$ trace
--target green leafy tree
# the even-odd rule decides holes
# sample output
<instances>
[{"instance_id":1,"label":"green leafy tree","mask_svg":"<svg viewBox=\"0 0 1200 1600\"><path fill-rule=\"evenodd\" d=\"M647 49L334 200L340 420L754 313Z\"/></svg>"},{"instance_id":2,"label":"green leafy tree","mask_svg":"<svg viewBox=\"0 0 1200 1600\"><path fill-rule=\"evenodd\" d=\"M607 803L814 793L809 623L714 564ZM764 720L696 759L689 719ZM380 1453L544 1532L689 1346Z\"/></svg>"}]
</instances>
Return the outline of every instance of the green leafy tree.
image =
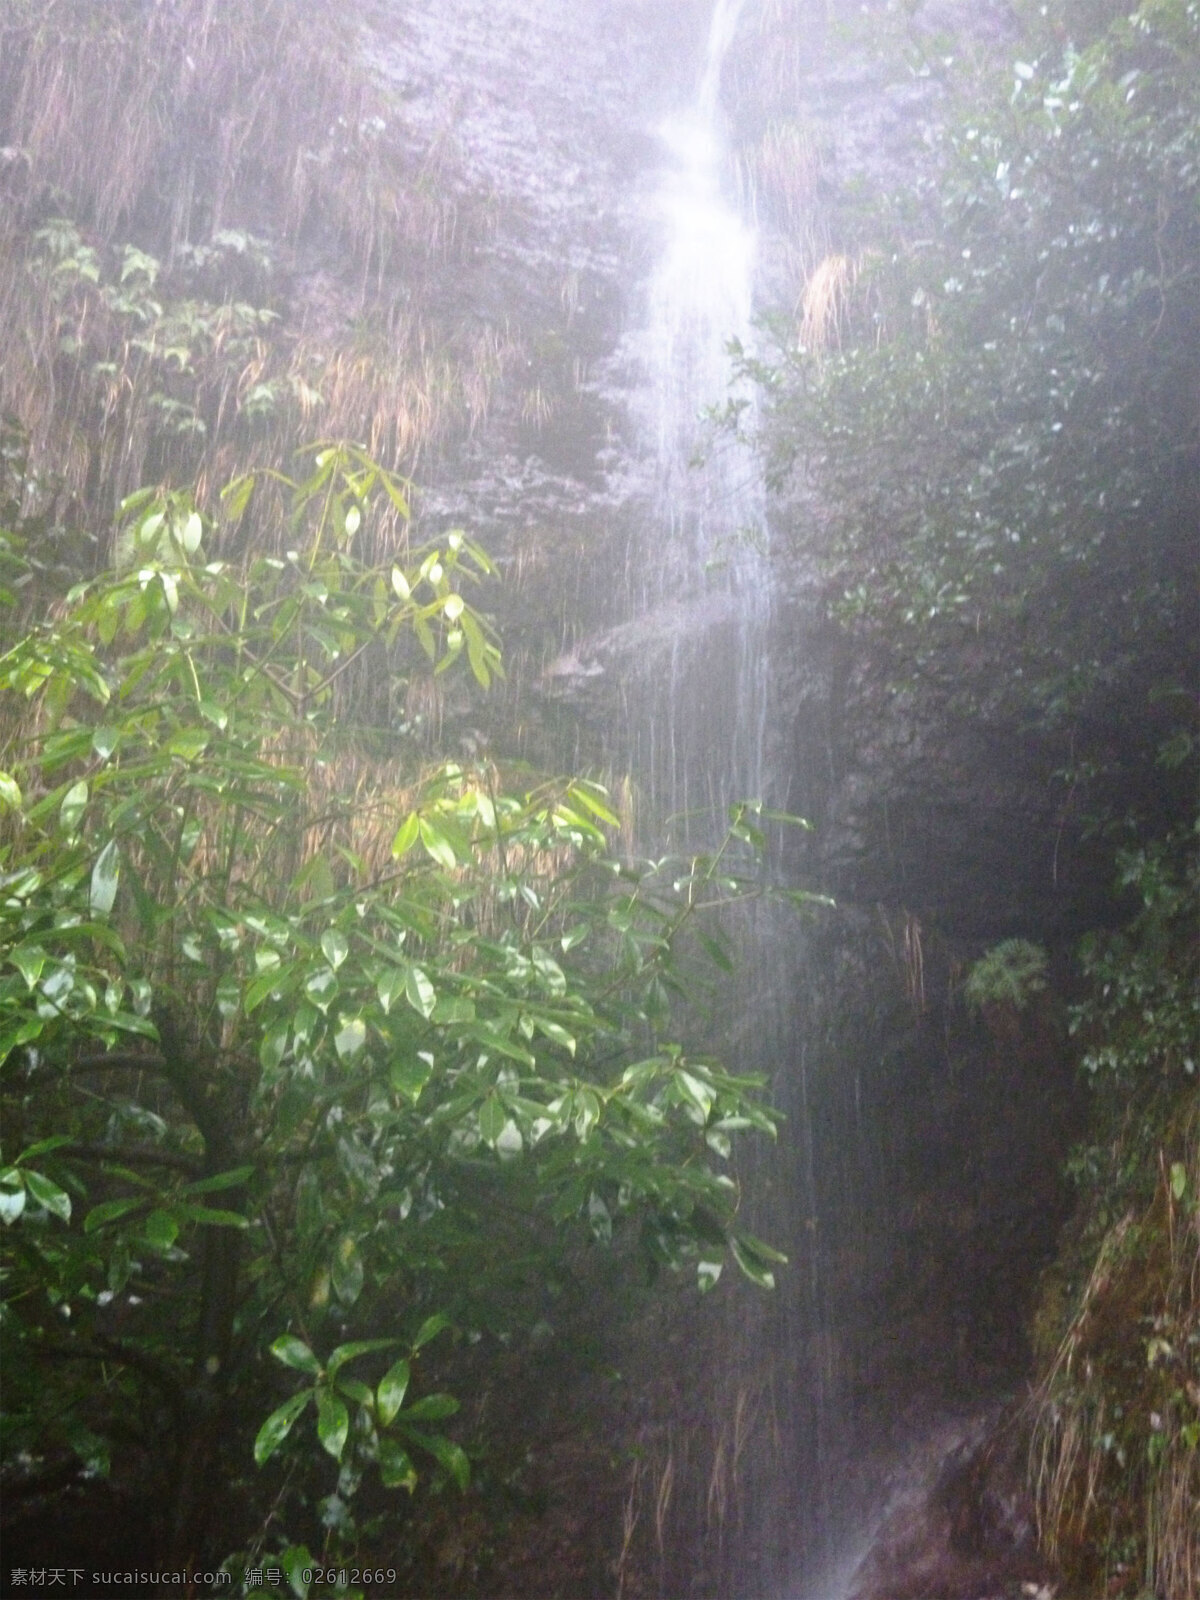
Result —
<instances>
[{"instance_id":1,"label":"green leafy tree","mask_svg":"<svg viewBox=\"0 0 1200 1600\"><path fill-rule=\"evenodd\" d=\"M467 1485L471 1464L452 1421L459 1402L421 1377L426 1347L443 1329L479 1329L514 1271L503 1215L520 1219L528 1272L587 1242L629 1237L652 1263L692 1262L705 1288L730 1252L750 1279L769 1285L776 1253L740 1229L730 1141L743 1130L774 1131L754 1082L684 1053L669 1034L676 956L697 916L753 890L753 822L738 809L727 842L709 855L642 866L614 860L605 839L617 822L602 788L584 781L506 783L493 765L424 768L400 724L405 683L465 666L484 687L501 670L497 646L466 587L492 570L485 554L460 532L377 569L353 555L369 521L407 527L407 487L355 448L329 444L312 452L300 479L264 471L225 490L226 547L268 544L283 555L209 560L212 527L185 492L144 490L124 502L116 568L71 589L0 658L6 734L0 788L0 1038L8 1163L0 1172L4 1232L7 1446L29 1465L73 1460L99 1473L131 1457L159 1487L162 1554L181 1567L224 1552L209 1518L214 1470L244 1485L252 1452L262 1471L246 1498L261 1509L280 1491L277 1458L290 1461L288 1482L325 1482L326 1553L353 1547L352 1496L364 1474L410 1492L421 1478ZM20 530L4 536L7 569L21 567Z\"/></svg>"},{"instance_id":2,"label":"green leafy tree","mask_svg":"<svg viewBox=\"0 0 1200 1600\"><path fill-rule=\"evenodd\" d=\"M1021 8L1000 60L942 40L890 44L894 73L939 83L926 112L928 146L906 194L878 196L872 212L859 190L845 200L856 274L838 304L839 339L813 349L789 322L779 362L758 372L768 383L771 446L780 479L802 469L834 514L821 519L815 536L843 616L866 629L927 683L952 687L963 703L1061 722L1133 693L1144 703L1147 685L1190 636L1194 601L1194 532L1200 510L1195 401L1200 370L1200 10L1193 0L1146 0L1129 15L1087 5ZM1147 748L1152 753L1165 725L1151 710ZM1021 673L1004 670L1019 651Z\"/></svg>"}]
</instances>

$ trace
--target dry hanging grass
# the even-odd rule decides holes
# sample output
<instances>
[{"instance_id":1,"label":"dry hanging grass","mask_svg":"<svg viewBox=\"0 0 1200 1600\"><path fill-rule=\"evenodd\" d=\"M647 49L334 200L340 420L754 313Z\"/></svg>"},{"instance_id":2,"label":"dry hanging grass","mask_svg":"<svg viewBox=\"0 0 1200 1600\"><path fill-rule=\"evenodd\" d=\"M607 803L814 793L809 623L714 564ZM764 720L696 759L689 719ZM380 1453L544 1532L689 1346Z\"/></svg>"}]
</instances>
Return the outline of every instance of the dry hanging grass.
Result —
<instances>
[{"instance_id":1,"label":"dry hanging grass","mask_svg":"<svg viewBox=\"0 0 1200 1600\"><path fill-rule=\"evenodd\" d=\"M517 347L507 334L488 329L450 336L421 311L422 273L490 219L488 201L464 211L452 140L439 138L423 155L406 143L385 96L356 58L358 23L342 0L318 13L299 0L176 0L170 7L123 0L11 0L0 21L0 317L6 332L0 406L29 435L32 465L76 504L79 521L103 526L122 497L147 480L196 483L203 504L237 472L287 459L299 440L320 434L358 439L386 466L410 475L426 451L481 424ZM347 270L326 276L320 328L308 328L308 280L295 276L290 250L308 236L339 246ZM131 235L149 267L128 273ZM249 217L260 238L237 229Z\"/></svg>"},{"instance_id":2,"label":"dry hanging grass","mask_svg":"<svg viewBox=\"0 0 1200 1600\"><path fill-rule=\"evenodd\" d=\"M852 294L859 272L859 265L845 254L829 254L821 261L809 278L802 295L798 309L800 314L799 343L804 351L818 356L840 347L842 334L849 315Z\"/></svg>"},{"instance_id":3,"label":"dry hanging grass","mask_svg":"<svg viewBox=\"0 0 1200 1600\"><path fill-rule=\"evenodd\" d=\"M1035 1399L1031 1471L1044 1547L1072 1579L1114 1595L1151 1590L1165 1600L1192 1600L1200 1589L1200 1207L1200 1109L1192 1104L1178 1133L1184 1160L1170 1163L1161 1156L1158 1190L1144 1215L1126 1214L1107 1231Z\"/></svg>"},{"instance_id":4,"label":"dry hanging grass","mask_svg":"<svg viewBox=\"0 0 1200 1600\"><path fill-rule=\"evenodd\" d=\"M822 165L815 139L809 130L793 119L772 122L758 143L739 152L738 171L744 199L756 213L768 218L789 237L804 240L813 235L815 202Z\"/></svg>"}]
</instances>

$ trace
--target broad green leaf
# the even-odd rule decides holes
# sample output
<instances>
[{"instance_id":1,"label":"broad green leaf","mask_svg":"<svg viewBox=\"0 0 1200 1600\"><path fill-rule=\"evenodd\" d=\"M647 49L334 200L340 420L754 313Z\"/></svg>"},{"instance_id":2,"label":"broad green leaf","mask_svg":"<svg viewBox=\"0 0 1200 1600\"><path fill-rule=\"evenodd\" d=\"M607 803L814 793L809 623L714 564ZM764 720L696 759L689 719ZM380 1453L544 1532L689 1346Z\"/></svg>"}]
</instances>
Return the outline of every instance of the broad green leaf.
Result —
<instances>
[{"instance_id":1,"label":"broad green leaf","mask_svg":"<svg viewBox=\"0 0 1200 1600\"><path fill-rule=\"evenodd\" d=\"M805 831L812 831L812 823L800 816L775 809L763 808L759 814L765 820L770 820L784 825L797 827Z\"/></svg>"},{"instance_id":2,"label":"broad green leaf","mask_svg":"<svg viewBox=\"0 0 1200 1600\"><path fill-rule=\"evenodd\" d=\"M210 740L210 735L205 729L197 727L181 728L169 741L167 747L168 753L184 762L194 762L207 750Z\"/></svg>"},{"instance_id":3,"label":"broad green leaf","mask_svg":"<svg viewBox=\"0 0 1200 1600\"><path fill-rule=\"evenodd\" d=\"M155 1209L148 1214L143 1223L143 1233L148 1243L156 1249L162 1251L169 1250L174 1244L179 1234L179 1225L176 1219L170 1212L160 1209Z\"/></svg>"},{"instance_id":4,"label":"broad green leaf","mask_svg":"<svg viewBox=\"0 0 1200 1600\"><path fill-rule=\"evenodd\" d=\"M479 1133L484 1142L490 1146L494 1147L508 1120L508 1111L501 1101L492 1096L481 1105L478 1115Z\"/></svg>"},{"instance_id":5,"label":"broad green leaf","mask_svg":"<svg viewBox=\"0 0 1200 1600\"><path fill-rule=\"evenodd\" d=\"M258 974L246 987L241 1000L247 1016L251 1015L268 997L280 989L284 974L277 951L261 949L255 952L255 963Z\"/></svg>"},{"instance_id":6,"label":"broad green leaf","mask_svg":"<svg viewBox=\"0 0 1200 1600\"><path fill-rule=\"evenodd\" d=\"M89 900L92 915L107 916L111 911L115 902L119 879L121 858L118 842L114 838L103 848L94 865L91 877Z\"/></svg>"},{"instance_id":7,"label":"broad green leaf","mask_svg":"<svg viewBox=\"0 0 1200 1600\"><path fill-rule=\"evenodd\" d=\"M338 1393L360 1405L369 1412L374 1411L374 1395L369 1385L354 1377L340 1374L334 1383Z\"/></svg>"},{"instance_id":8,"label":"broad green leaf","mask_svg":"<svg viewBox=\"0 0 1200 1600\"><path fill-rule=\"evenodd\" d=\"M452 846L442 830L425 817L419 817L418 822L419 836L428 854L441 866L447 870L454 870L458 863Z\"/></svg>"},{"instance_id":9,"label":"broad green leaf","mask_svg":"<svg viewBox=\"0 0 1200 1600\"><path fill-rule=\"evenodd\" d=\"M153 487L143 487L124 497L119 503L118 510L122 519L126 519L131 517L151 503L158 496L159 490Z\"/></svg>"},{"instance_id":10,"label":"broad green leaf","mask_svg":"<svg viewBox=\"0 0 1200 1600\"><path fill-rule=\"evenodd\" d=\"M345 1063L353 1061L362 1051L365 1045L367 1031L365 1022L360 1018L342 1018L341 1024L334 1036L335 1048L340 1059Z\"/></svg>"},{"instance_id":11,"label":"broad green leaf","mask_svg":"<svg viewBox=\"0 0 1200 1600\"><path fill-rule=\"evenodd\" d=\"M318 1393L318 1436L323 1447L336 1460L341 1460L349 1432L349 1415L346 1405L333 1391L323 1388Z\"/></svg>"},{"instance_id":12,"label":"broad green leaf","mask_svg":"<svg viewBox=\"0 0 1200 1600\"><path fill-rule=\"evenodd\" d=\"M711 1087L693 1074L681 1068L675 1074L676 1082L685 1099L696 1111L701 1122L706 1121L713 1107L715 1097Z\"/></svg>"},{"instance_id":13,"label":"broad green leaf","mask_svg":"<svg viewBox=\"0 0 1200 1600\"><path fill-rule=\"evenodd\" d=\"M71 1136L66 1134L59 1134L38 1141L23 1150L17 1158L18 1163L24 1163L72 1142Z\"/></svg>"},{"instance_id":14,"label":"broad green leaf","mask_svg":"<svg viewBox=\"0 0 1200 1600\"><path fill-rule=\"evenodd\" d=\"M338 1243L331 1262L331 1274L334 1291L344 1304L351 1305L360 1297L364 1280L364 1269L362 1259L354 1239L347 1234Z\"/></svg>"},{"instance_id":15,"label":"broad green leaf","mask_svg":"<svg viewBox=\"0 0 1200 1600\"><path fill-rule=\"evenodd\" d=\"M297 1419L313 1397L314 1392L311 1388L299 1392L274 1411L262 1425L255 1440L254 1459L260 1467L275 1453L292 1428Z\"/></svg>"},{"instance_id":16,"label":"broad green leaf","mask_svg":"<svg viewBox=\"0 0 1200 1600\"><path fill-rule=\"evenodd\" d=\"M474 1003L469 999L452 996L444 996L438 999L432 1011L430 1020L439 1025L465 1024L475 1020L476 1011Z\"/></svg>"},{"instance_id":17,"label":"broad green leaf","mask_svg":"<svg viewBox=\"0 0 1200 1600\"><path fill-rule=\"evenodd\" d=\"M326 930L322 935L320 941L321 948L332 970L336 972L346 959L349 952L348 940L339 930L331 928Z\"/></svg>"},{"instance_id":18,"label":"broad green leaf","mask_svg":"<svg viewBox=\"0 0 1200 1600\"><path fill-rule=\"evenodd\" d=\"M711 1127L705 1130L705 1142L715 1153L725 1160L730 1159L732 1152L732 1143L727 1133L719 1128Z\"/></svg>"},{"instance_id":19,"label":"broad green leaf","mask_svg":"<svg viewBox=\"0 0 1200 1600\"><path fill-rule=\"evenodd\" d=\"M40 945L32 944L19 946L10 952L9 959L22 975L28 988L32 990L36 985L44 968L47 957L46 951Z\"/></svg>"},{"instance_id":20,"label":"broad green leaf","mask_svg":"<svg viewBox=\"0 0 1200 1600\"><path fill-rule=\"evenodd\" d=\"M470 1483L470 1467L468 1459L461 1447L442 1435L427 1434L423 1430L411 1429L409 1433L411 1438L431 1453L460 1489L465 1492Z\"/></svg>"},{"instance_id":21,"label":"broad green leaf","mask_svg":"<svg viewBox=\"0 0 1200 1600\"><path fill-rule=\"evenodd\" d=\"M698 1287L702 1293L709 1291L715 1286L721 1275L723 1268L722 1260L702 1259L697 1263Z\"/></svg>"},{"instance_id":22,"label":"broad green leaf","mask_svg":"<svg viewBox=\"0 0 1200 1600\"><path fill-rule=\"evenodd\" d=\"M253 1166L246 1165L190 1182L184 1188L184 1194L191 1196L216 1192L241 1186L252 1176L255 1170Z\"/></svg>"},{"instance_id":23,"label":"broad green leaf","mask_svg":"<svg viewBox=\"0 0 1200 1600\"><path fill-rule=\"evenodd\" d=\"M72 836L77 830L87 806L89 795L89 788L87 782L81 780L70 787L64 796L59 809L60 822L64 832Z\"/></svg>"},{"instance_id":24,"label":"broad green leaf","mask_svg":"<svg viewBox=\"0 0 1200 1600\"><path fill-rule=\"evenodd\" d=\"M607 793L601 786L577 782L569 787L568 794L572 800L582 805L601 821L612 827L620 827L620 820L607 803L608 798Z\"/></svg>"},{"instance_id":25,"label":"broad green leaf","mask_svg":"<svg viewBox=\"0 0 1200 1600\"><path fill-rule=\"evenodd\" d=\"M380 1381L377 1390L377 1407L380 1426L389 1426L401 1407L410 1381L410 1364L406 1359L397 1360Z\"/></svg>"},{"instance_id":26,"label":"broad green leaf","mask_svg":"<svg viewBox=\"0 0 1200 1600\"><path fill-rule=\"evenodd\" d=\"M348 1362L352 1361L363 1355L394 1347L399 1341L395 1338L378 1338L351 1342L337 1347L328 1358L327 1371L331 1378Z\"/></svg>"},{"instance_id":27,"label":"broad green leaf","mask_svg":"<svg viewBox=\"0 0 1200 1600\"><path fill-rule=\"evenodd\" d=\"M0 1061L4 1060L12 1051L38 1038L44 1030L44 1022L39 1019L29 1019L12 1026L0 1029Z\"/></svg>"},{"instance_id":28,"label":"broad green leaf","mask_svg":"<svg viewBox=\"0 0 1200 1600\"><path fill-rule=\"evenodd\" d=\"M117 1220L142 1206L145 1202L140 1198L126 1197L100 1203L90 1211L84 1221L84 1233L89 1234L110 1223Z\"/></svg>"},{"instance_id":29,"label":"broad green leaf","mask_svg":"<svg viewBox=\"0 0 1200 1600\"><path fill-rule=\"evenodd\" d=\"M307 1546L300 1545L287 1547L279 1558L282 1567L288 1578L289 1584L298 1600L307 1600L311 1585L311 1572L314 1567L320 1566L320 1562L315 1562Z\"/></svg>"},{"instance_id":30,"label":"broad green leaf","mask_svg":"<svg viewBox=\"0 0 1200 1600\"><path fill-rule=\"evenodd\" d=\"M339 992L338 980L330 968L321 968L309 976L304 985L304 991L309 1000L323 1013L327 1012L330 1005Z\"/></svg>"},{"instance_id":31,"label":"broad green leaf","mask_svg":"<svg viewBox=\"0 0 1200 1600\"><path fill-rule=\"evenodd\" d=\"M742 1231L735 1236L744 1250L752 1254L758 1259L768 1263L785 1265L788 1261L787 1255L754 1236Z\"/></svg>"},{"instance_id":32,"label":"broad green leaf","mask_svg":"<svg viewBox=\"0 0 1200 1600\"><path fill-rule=\"evenodd\" d=\"M23 1185L15 1190L4 1189L0 1191L0 1220L7 1226L18 1220L24 1211L26 1203L26 1192Z\"/></svg>"},{"instance_id":33,"label":"broad green leaf","mask_svg":"<svg viewBox=\"0 0 1200 1600\"><path fill-rule=\"evenodd\" d=\"M586 1142L593 1128L599 1120L601 1109L600 1100L594 1091L585 1088L578 1091L574 1099L574 1125L577 1138L582 1142Z\"/></svg>"},{"instance_id":34,"label":"broad green leaf","mask_svg":"<svg viewBox=\"0 0 1200 1600\"><path fill-rule=\"evenodd\" d=\"M394 858L399 859L404 856L417 840L419 835L420 821L419 815L414 812L409 815L402 824L394 837L391 848L391 852Z\"/></svg>"},{"instance_id":35,"label":"broad green leaf","mask_svg":"<svg viewBox=\"0 0 1200 1600\"><path fill-rule=\"evenodd\" d=\"M397 1441L390 1439L381 1439L378 1449L378 1460L381 1480L386 1488L400 1487L412 1492L418 1481L418 1475L409 1455Z\"/></svg>"},{"instance_id":36,"label":"broad green leaf","mask_svg":"<svg viewBox=\"0 0 1200 1600\"><path fill-rule=\"evenodd\" d=\"M308 1345L294 1335L285 1334L276 1338L270 1346L271 1353L286 1366L315 1375L320 1372L320 1363Z\"/></svg>"},{"instance_id":37,"label":"broad green leaf","mask_svg":"<svg viewBox=\"0 0 1200 1600\"><path fill-rule=\"evenodd\" d=\"M229 721L228 711L219 703L206 699L201 699L198 703L198 709L202 717L220 731L225 731Z\"/></svg>"},{"instance_id":38,"label":"broad green leaf","mask_svg":"<svg viewBox=\"0 0 1200 1600\"><path fill-rule=\"evenodd\" d=\"M266 1080L273 1079L284 1058L291 1033L291 1019L284 1017L277 1020L264 1032L259 1050L259 1058Z\"/></svg>"},{"instance_id":39,"label":"broad green leaf","mask_svg":"<svg viewBox=\"0 0 1200 1600\"><path fill-rule=\"evenodd\" d=\"M394 1057L388 1065L389 1080L396 1092L416 1102L431 1076L432 1068L424 1053Z\"/></svg>"},{"instance_id":40,"label":"broad green leaf","mask_svg":"<svg viewBox=\"0 0 1200 1600\"><path fill-rule=\"evenodd\" d=\"M19 812L22 805L22 794L19 784L6 772L0 770L0 811L5 810Z\"/></svg>"},{"instance_id":41,"label":"broad green leaf","mask_svg":"<svg viewBox=\"0 0 1200 1600\"><path fill-rule=\"evenodd\" d=\"M411 1347L414 1354L440 1333L451 1325L449 1316L444 1313L434 1313L421 1324Z\"/></svg>"},{"instance_id":42,"label":"broad green leaf","mask_svg":"<svg viewBox=\"0 0 1200 1600\"><path fill-rule=\"evenodd\" d=\"M751 1236L731 1234L729 1240L730 1248L736 1262L746 1277L760 1287L770 1290L775 1289L775 1278L767 1263L786 1263L786 1257Z\"/></svg>"},{"instance_id":43,"label":"broad green leaf","mask_svg":"<svg viewBox=\"0 0 1200 1600\"><path fill-rule=\"evenodd\" d=\"M180 542L184 550L189 556L195 554L201 542L202 534L202 521L198 512L192 511L187 518L180 535Z\"/></svg>"},{"instance_id":44,"label":"broad green leaf","mask_svg":"<svg viewBox=\"0 0 1200 1600\"><path fill-rule=\"evenodd\" d=\"M501 674L498 653L490 648L474 616L468 610L461 616L461 626L466 642L469 663L473 676L482 688L489 689L493 672Z\"/></svg>"},{"instance_id":45,"label":"broad green leaf","mask_svg":"<svg viewBox=\"0 0 1200 1600\"><path fill-rule=\"evenodd\" d=\"M437 1001L437 996L433 985L421 967L413 966L407 970L405 982L405 992L410 1005L423 1017L427 1019L431 1017Z\"/></svg>"},{"instance_id":46,"label":"broad green leaf","mask_svg":"<svg viewBox=\"0 0 1200 1600\"><path fill-rule=\"evenodd\" d=\"M422 1397L403 1412L403 1421L425 1422L444 1419L457 1413L460 1408L460 1403L454 1396L444 1393L435 1393Z\"/></svg>"},{"instance_id":47,"label":"broad green leaf","mask_svg":"<svg viewBox=\"0 0 1200 1600\"><path fill-rule=\"evenodd\" d=\"M577 1047L576 1037L558 1023L552 1020L540 1017L533 1018L537 1031L564 1048L573 1058Z\"/></svg>"},{"instance_id":48,"label":"broad green leaf","mask_svg":"<svg viewBox=\"0 0 1200 1600\"><path fill-rule=\"evenodd\" d=\"M377 978L376 991L380 1004L386 1015L390 1013L392 1005L398 997L405 993L407 968L401 967L390 967L383 970Z\"/></svg>"},{"instance_id":49,"label":"broad green leaf","mask_svg":"<svg viewBox=\"0 0 1200 1600\"><path fill-rule=\"evenodd\" d=\"M245 1229L250 1226L249 1220L241 1214L228 1210L212 1208L181 1202L176 1208L176 1215L182 1218L202 1226L215 1226Z\"/></svg>"}]
</instances>

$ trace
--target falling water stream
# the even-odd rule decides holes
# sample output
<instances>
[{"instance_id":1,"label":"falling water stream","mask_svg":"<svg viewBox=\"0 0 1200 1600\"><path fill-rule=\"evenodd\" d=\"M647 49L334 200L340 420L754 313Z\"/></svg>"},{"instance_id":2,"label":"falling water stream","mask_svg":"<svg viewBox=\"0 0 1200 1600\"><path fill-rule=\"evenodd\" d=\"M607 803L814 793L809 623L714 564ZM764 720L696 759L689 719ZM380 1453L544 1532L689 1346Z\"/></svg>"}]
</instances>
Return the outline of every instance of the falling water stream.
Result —
<instances>
[{"instance_id":1,"label":"falling water stream","mask_svg":"<svg viewBox=\"0 0 1200 1600\"><path fill-rule=\"evenodd\" d=\"M653 516L632 542L630 601L653 618L659 648L626 692L631 764L659 827L669 818L671 836L706 845L722 832L731 804L767 798L772 785L767 742L771 581L764 483L756 456L714 418L734 412L742 425L753 422L754 394L735 380L730 347L752 350L757 235L730 195L721 98L722 70L736 34L745 0L716 0L693 97L662 124L662 177L652 202L661 245L647 288L645 322L637 340L645 374L642 429L654 456ZM823 1291L818 1250L810 1242L770 1309L732 1296L717 1315L724 1320L708 1374L716 1448L742 1450L743 1417L755 1411L760 1431L747 1439L756 1457L737 1470L753 1508L731 1512L729 1528L694 1527L681 1530L684 1543L708 1543L709 1582L723 1594L765 1600L795 1600L804 1592L800 1572L827 1568L834 1549L825 1456L830 1413L821 1361L805 1365L788 1352L819 1348ZM738 1068L770 1075L789 1118L787 1155L743 1176L783 1197L769 1204L761 1229L798 1257L793 1238L818 1211L806 1053L795 1045L796 930L776 908L764 904L747 913L738 928L742 973L723 1049ZM834 1592L821 1580L820 1600Z\"/></svg>"},{"instance_id":2,"label":"falling water stream","mask_svg":"<svg viewBox=\"0 0 1200 1600\"><path fill-rule=\"evenodd\" d=\"M692 837L722 822L731 803L762 796L767 705L767 627L770 606L764 492L756 461L734 439L704 425L703 413L733 404L744 413L754 405L750 391L731 387L730 343L750 343L756 235L727 196L720 88L722 70L745 0L716 0L697 88L690 104L667 119L660 130L664 154L662 180L653 203L661 244L646 296L645 324L636 338L644 371L643 431L654 454L653 514L631 544L629 592L633 606L655 617L657 634L669 641L669 658L653 664L657 689L640 715L631 708L631 767L649 791L654 814L687 818L684 834Z\"/></svg>"},{"instance_id":3,"label":"falling water stream","mask_svg":"<svg viewBox=\"0 0 1200 1600\"><path fill-rule=\"evenodd\" d=\"M732 415L753 432L755 390L737 379L732 343L754 355L759 237L736 201L722 76L759 13L752 0L711 0L689 83L654 48L686 49L680 35L702 7L542 0L426 0L406 6L408 32L386 61L433 140L453 127L481 189L506 198L509 224L445 292L487 317L511 308L594 366L559 423L503 441L470 478L444 486L447 526L465 517L529 557L531 708L514 688L503 734L529 723L539 757L631 776L640 846L648 854L712 847L739 800L820 814L838 785L835 670L816 606L796 597L803 557L793 531L773 562L767 492L755 453L705 413ZM945 1081L895 1020L896 976L880 959L879 908L846 906L815 931L770 900L747 909L735 927L739 974L722 996L718 1025L699 1040L740 1071L762 1073L785 1120L777 1148L740 1154L745 1226L789 1255L773 1295L723 1280L697 1311L671 1306L667 1342L687 1367L662 1385L663 1347L634 1330L631 1393L646 1398L645 1481L659 1487L642 1509L644 1569L671 1600L841 1600L868 1532L898 1411L943 1380L922 1370L942 1333L934 1288L909 1287L925 1264L905 1235L904 1209L935 1194L916 1141L944 1127ZM829 830L818 827L811 859L794 850L773 870L820 891ZM949 1289L968 1327L970 1282Z\"/></svg>"},{"instance_id":4,"label":"falling water stream","mask_svg":"<svg viewBox=\"0 0 1200 1600\"><path fill-rule=\"evenodd\" d=\"M775 798L768 738L772 588L765 488L758 459L717 416L736 414L739 431L753 425L755 396L735 375L732 348L752 352L757 235L732 198L721 96L722 72L743 12L744 0L715 0L700 70L690 100L662 124L662 175L651 204L660 242L637 339L645 378L640 421L655 467L652 515L630 543L629 604L652 620L657 647L640 664L631 656L626 702L630 768L648 796L651 824L702 847L721 834L733 803ZM817 1104L806 1034L814 1022L800 995L814 985L802 933L787 911L766 902L748 911L737 928L741 973L722 1048L737 1069L768 1075L788 1126L779 1151L742 1169L748 1190L764 1193L753 1225L793 1257L770 1304L743 1294L725 1300L710 1371L697 1377L709 1389L715 1447L745 1454L735 1471L743 1504L727 1513L728 1526L711 1526L711 1483L703 1515L680 1530L683 1543L708 1548L703 1589L744 1600L832 1600L845 1591L854 1563L856 1516L831 1489L839 1426L836 1360L819 1227L827 1181L818 1142L833 1122L836 1138L847 1144L845 1106Z\"/></svg>"}]
</instances>

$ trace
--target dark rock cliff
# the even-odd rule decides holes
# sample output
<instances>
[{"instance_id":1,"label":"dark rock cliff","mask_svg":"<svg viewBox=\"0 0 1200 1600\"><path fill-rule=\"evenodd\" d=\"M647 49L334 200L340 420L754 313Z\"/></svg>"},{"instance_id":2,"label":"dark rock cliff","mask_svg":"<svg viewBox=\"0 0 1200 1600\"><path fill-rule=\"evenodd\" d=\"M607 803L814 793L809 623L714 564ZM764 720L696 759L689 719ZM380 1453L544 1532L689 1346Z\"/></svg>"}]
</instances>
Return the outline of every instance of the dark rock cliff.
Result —
<instances>
[{"instance_id":1,"label":"dark rock cliff","mask_svg":"<svg viewBox=\"0 0 1200 1600\"><path fill-rule=\"evenodd\" d=\"M802 538L788 537L774 572L769 760L780 803L816 824L788 861L788 876L839 899L815 931L771 933L774 942L800 941L748 984L751 998L775 982L772 1071L790 1120L782 1151L752 1177L755 1225L793 1258L774 1298L763 1303L726 1284L699 1317L681 1305L618 1341L623 1383L564 1401L565 1433L534 1448L539 1517L521 1519L520 1541L537 1557L491 1569L511 1593L776 1595L801 1574L850 1570L871 1516L925 1436L964 1452L972 1423L1019 1383L1027 1361L1022 1320L1064 1209L1057 1169L1077 1114L1060 1018L1053 1007L996 1034L965 1010L960 977L988 940L1017 932L1057 947L1092 914L1097 863L1046 787L1052 751L893 689L885 664L831 622ZM665 670L678 629L701 630L719 652L726 620L720 596L705 609L640 611L627 569L634 521L645 512L646 447L636 431L637 365L630 350L656 242L646 203L660 159L655 124L694 80L706 8L462 4L371 8L369 56L401 93L414 138L455 141L460 169L490 207L491 231L437 289L450 314L509 321L523 341L523 365L474 436L441 465L422 498L426 519L470 522L500 551L510 581L500 607L513 667L508 695L480 736L545 760L620 763L629 678L657 654ZM763 233L761 296L777 300L834 238L825 210L860 183L905 182L939 102L936 85L883 83L865 45L848 44L817 10L748 6L725 80L725 103L742 148L782 114L805 124L814 154L797 215L740 176ZM960 1566L958 1594L985 1593L988 1551L1004 1546L1003 1529ZM934 1506L969 1495L934 1472ZM1004 30L988 12L969 21L986 44ZM775 512L793 527L821 509L787 503ZM943 1538L935 1510L922 1512L927 1544ZM604 1446L584 1443L597 1421Z\"/></svg>"}]
</instances>

